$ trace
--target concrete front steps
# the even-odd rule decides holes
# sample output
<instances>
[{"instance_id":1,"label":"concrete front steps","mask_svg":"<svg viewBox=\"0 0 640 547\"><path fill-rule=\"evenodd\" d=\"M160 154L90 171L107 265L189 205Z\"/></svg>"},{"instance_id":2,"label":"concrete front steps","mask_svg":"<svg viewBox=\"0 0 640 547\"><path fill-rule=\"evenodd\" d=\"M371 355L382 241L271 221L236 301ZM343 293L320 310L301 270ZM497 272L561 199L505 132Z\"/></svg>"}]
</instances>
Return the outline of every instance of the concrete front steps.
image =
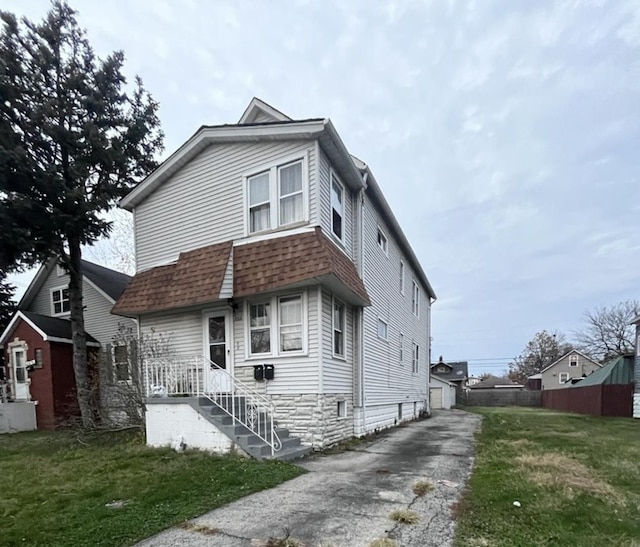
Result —
<instances>
[{"instance_id":1,"label":"concrete front steps","mask_svg":"<svg viewBox=\"0 0 640 547\"><path fill-rule=\"evenodd\" d=\"M281 441L282 447L272 455L270 446L262 439L245 426L239 423L233 423L233 418L222 409L207 398L201 397L198 401L198 412L249 455L259 460L270 459L289 461L304 457L312 451L311 447L303 446L299 438L290 436L288 429L276 427L276 434ZM235 397L235 415L244 420L244 398ZM262 423L260 431L267 431L265 415L261 414L259 418ZM219 401L226 408L231 409L231 400ZM270 441L270 433L266 436Z\"/></svg>"}]
</instances>

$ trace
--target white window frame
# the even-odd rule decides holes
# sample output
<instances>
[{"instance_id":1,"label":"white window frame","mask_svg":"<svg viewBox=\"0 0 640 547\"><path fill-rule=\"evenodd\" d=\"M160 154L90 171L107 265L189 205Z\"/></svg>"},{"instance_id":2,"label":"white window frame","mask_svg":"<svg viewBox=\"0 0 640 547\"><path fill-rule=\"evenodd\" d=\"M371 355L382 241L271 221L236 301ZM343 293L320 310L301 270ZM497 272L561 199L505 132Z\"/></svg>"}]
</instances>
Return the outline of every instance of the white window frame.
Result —
<instances>
[{"instance_id":1,"label":"white window frame","mask_svg":"<svg viewBox=\"0 0 640 547\"><path fill-rule=\"evenodd\" d=\"M414 278L412 281L412 312L418 319L420 316L420 291L419 287L417 283Z\"/></svg>"},{"instance_id":2,"label":"white window frame","mask_svg":"<svg viewBox=\"0 0 640 547\"><path fill-rule=\"evenodd\" d=\"M70 314L70 296L65 300L63 297L63 290L70 290L68 285L61 286L50 288L50 300L51 312L53 316L61 316ZM62 312L56 312L55 310L54 293L60 292L60 300ZM69 301L69 309L66 311L64 311L64 301Z\"/></svg>"},{"instance_id":3,"label":"white window frame","mask_svg":"<svg viewBox=\"0 0 640 547\"><path fill-rule=\"evenodd\" d=\"M412 347L412 371L414 374L418 374L419 370L419 350L420 348L418 344L414 341Z\"/></svg>"},{"instance_id":4,"label":"white window frame","mask_svg":"<svg viewBox=\"0 0 640 547\"><path fill-rule=\"evenodd\" d=\"M245 360L259 360L268 357L278 357L299 356L308 354L308 300L306 292L294 292L292 293L283 293L266 298L262 298L250 299L245 302L245 319L244 323L245 337ZM301 332L302 340L302 350L283 351L280 346L280 300L289 297L301 297L302 328ZM251 353L251 326L250 309L251 305L263 304L269 303L271 312L269 329L270 335L270 353ZM266 327L255 327L256 329Z\"/></svg>"},{"instance_id":5,"label":"white window frame","mask_svg":"<svg viewBox=\"0 0 640 547\"><path fill-rule=\"evenodd\" d=\"M405 293L405 264L404 262L401 258L399 264L400 270L400 292L403 296Z\"/></svg>"},{"instance_id":6,"label":"white window frame","mask_svg":"<svg viewBox=\"0 0 640 547\"><path fill-rule=\"evenodd\" d=\"M569 382L570 378L570 373L566 372L560 372L558 376L559 383L562 384ZM564 376L565 380L563 382L563 378Z\"/></svg>"},{"instance_id":7,"label":"white window frame","mask_svg":"<svg viewBox=\"0 0 640 547\"><path fill-rule=\"evenodd\" d=\"M346 360L346 320L347 316L345 303L338 299L332 298L332 354L334 358ZM342 354L335 352L336 333L338 330L336 327L336 303L342 307L342 330L340 331L342 335Z\"/></svg>"},{"instance_id":8,"label":"white window frame","mask_svg":"<svg viewBox=\"0 0 640 547\"><path fill-rule=\"evenodd\" d=\"M578 355L574 354L573 354L569 356L569 365L572 369L573 368L578 366Z\"/></svg>"},{"instance_id":9,"label":"white window frame","mask_svg":"<svg viewBox=\"0 0 640 547\"><path fill-rule=\"evenodd\" d=\"M300 293L295 294L281 295L277 297L277 314L278 318L277 327L277 335L278 351L279 355L294 355L304 353L306 345L305 340L306 339L305 332L305 308L303 295ZM299 326L300 326L301 348L299 349L287 351L283 350L280 346L281 338L281 327L289 327L296 326L299 324L282 325L281 321L280 304L283 299L292 299L295 298L300 298L300 314L301 314Z\"/></svg>"},{"instance_id":10,"label":"white window frame","mask_svg":"<svg viewBox=\"0 0 640 547\"><path fill-rule=\"evenodd\" d=\"M399 361L401 365L403 364L404 360L404 335L401 331L399 334Z\"/></svg>"},{"instance_id":11,"label":"white window frame","mask_svg":"<svg viewBox=\"0 0 640 547\"><path fill-rule=\"evenodd\" d=\"M388 258L388 248L389 244L387 235L380 226L377 226L376 242L378 246L385 254ZM382 237L382 242L380 241Z\"/></svg>"},{"instance_id":12,"label":"white window frame","mask_svg":"<svg viewBox=\"0 0 640 547\"><path fill-rule=\"evenodd\" d=\"M299 226L309 222L309 187L308 152L305 152L281 158L268 164L264 164L243 174L244 209L245 227L245 237L263 234ZM280 170L296 163L301 163L302 179L302 220L288 224L280 225L280 206L281 200L279 174ZM249 179L264 173L269 173L270 229L253 232L251 231L249 195ZM295 194L289 194L285 197Z\"/></svg>"},{"instance_id":13,"label":"white window frame","mask_svg":"<svg viewBox=\"0 0 640 547\"><path fill-rule=\"evenodd\" d=\"M345 197L346 199L345 186L332 169L330 175L330 198L331 220L331 232L334 238L343 244L345 240ZM331 197L333 192L333 187L334 181L340 189L341 193L341 209L340 213L341 223L341 235L339 236L334 232L333 217L333 213L334 209Z\"/></svg>"},{"instance_id":14,"label":"white window frame","mask_svg":"<svg viewBox=\"0 0 640 547\"><path fill-rule=\"evenodd\" d=\"M347 404L345 400L341 400L337 401L337 417L340 418L346 418L347 416Z\"/></svg>"},{"instance_id":15,"label":"white window frame","mask_svg":"<svg viewBox=\"0 0 640 547\"><path fill-rule=\"evenodd\" d=\"M247 302L246 309L246 328L247 337L246 355L252 357L258 357L270 356L274 354L274 308L272 299L255 299ZM251 335L253 330L265 330L268 328L264 325L256 327L251 327L251 305L262 305L264 304L269 304L269 319L270 321L268 326L270 346L268 352L259 352L253 353L251 350Z\"/></svg>"},{"instance_id":16,"label":"white window frame","mask_svg":"<svg viewBox=\"0 0 640 547\"><path fill-rule=\"evenodd\" d=\"M377 326L377 334L378 338L383 340L388 341L388 322L383 319L379 317L378 319ZM380 335L380 329L381 325L384 325L385 336Z\"/></svg>"}]
</instances>

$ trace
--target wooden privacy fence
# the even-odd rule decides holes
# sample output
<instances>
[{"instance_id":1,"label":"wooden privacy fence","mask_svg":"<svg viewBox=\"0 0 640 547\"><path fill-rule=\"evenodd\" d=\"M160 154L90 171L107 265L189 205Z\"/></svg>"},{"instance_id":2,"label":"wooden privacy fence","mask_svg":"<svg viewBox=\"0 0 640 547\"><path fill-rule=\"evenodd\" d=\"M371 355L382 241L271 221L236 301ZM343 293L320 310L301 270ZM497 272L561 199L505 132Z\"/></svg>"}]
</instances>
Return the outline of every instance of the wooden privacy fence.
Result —
<instances>
[{"instance_id":1,"label":"wooden privacy fence","mask_svg":"<svg viewBox=\"0 0 640 547\"><path fill-rule=\"evenodd\" d=\"M543 390L542 395L542 407L549 409L598 416L632 417L633 411L633 383L624 385L598 385L550 390Z\"/></svg>"},{"instance_id":2,"label":"wooden privacy fence","mask_svg":"<svg viewBox=\"0 0 640 547\"><path fill-rule=\"evenodd\" d=\"M537 407L541 406L541 391L517 390L485 389L468 389L460 398L460 403L469 406L518 406Z\"/></svg>"}]
</instances>

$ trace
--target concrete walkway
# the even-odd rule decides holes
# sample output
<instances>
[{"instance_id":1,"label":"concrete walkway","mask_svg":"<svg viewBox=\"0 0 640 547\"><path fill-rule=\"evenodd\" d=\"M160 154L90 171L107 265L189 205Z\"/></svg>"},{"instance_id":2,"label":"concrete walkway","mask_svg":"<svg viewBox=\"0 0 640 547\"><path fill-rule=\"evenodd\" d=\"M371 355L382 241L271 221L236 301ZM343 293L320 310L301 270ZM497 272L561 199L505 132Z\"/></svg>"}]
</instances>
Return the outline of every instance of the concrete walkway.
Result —
<instances>
[{"instance_id":1,"label":"concrete walkway","mask_svg":"<svg viewBox=\"0 0 640 547\"><path fill-rule=\"evenodd\" d=\"M454 527L450 514L450 506L460 495L471 470L473 460L474 434L480 422L480 416L456 410L436 411L431 418L394 429L358 450L325 456L314 456L299 463L308 473L274 488L248 496L193 520L187 529L172 528L143 542L139 546L191 546L256 547L263 545L271 538L284 538L287 533L306 547L367 547L374 539L390 537L401 547L447 546L451 543ZM393 509L407 509L417 512L420 522L414 525L398 524L388 518ZM429 480L436 488L421 498L412 493L412 485L419 480Z\"/></svg>"}]
</instances>

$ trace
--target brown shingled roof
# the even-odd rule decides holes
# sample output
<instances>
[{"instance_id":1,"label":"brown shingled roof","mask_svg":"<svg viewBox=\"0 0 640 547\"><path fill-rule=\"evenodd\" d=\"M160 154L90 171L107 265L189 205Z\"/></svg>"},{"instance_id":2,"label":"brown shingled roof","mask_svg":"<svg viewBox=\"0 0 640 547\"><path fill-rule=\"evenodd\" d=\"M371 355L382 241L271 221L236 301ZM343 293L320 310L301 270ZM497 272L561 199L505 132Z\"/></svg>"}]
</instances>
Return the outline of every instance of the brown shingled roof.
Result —
<instances>
[{"instance_id":1,"label":"brown shingled roof","mask_svg":"<svg viewBox=\"0 0 640 547\"><path fill-rule=\"evenodd\" d=\"M254 295L302 283L314 279L334 277L362 304L368 305L370 301L366 290L353 262L324 235L318 226L314 231L282 237L274 238L238 246L234 248L234 297L241 297Z\"/></svg>"},{"instance_id":2,"label":"brown shingled roof","mask_svg":"<svg viewBox=\"0 0 640 547\"><path fill-rule=\"evenodd\" d=\"M369 305L370 301L366 290L353 262L328 239L318 226L314 231L270 239L233 247L234 286L233 293L235 297L251 296L283 288L301 285L310 281L325 282L345 298L362 305ZM150 269L135 276L112 310L116 314L134 316L140 314L211 303L219 300L220 291L233 244L229 242L213 245L180 254L177 263Z\"/></svg>"},{"instance_id":3,"label":"brown shingled roof","mask_svg":"<svg viewBox=\"0 0 640 547\"><path fill-rule=\"evenodd\" d=\"M176 263L158 267L137 274L112 309L112 313L123 315L131 315L191 306L218 301L232 246L231 241L208 246L180 254Z\"/></svg>"}]
</instances>

